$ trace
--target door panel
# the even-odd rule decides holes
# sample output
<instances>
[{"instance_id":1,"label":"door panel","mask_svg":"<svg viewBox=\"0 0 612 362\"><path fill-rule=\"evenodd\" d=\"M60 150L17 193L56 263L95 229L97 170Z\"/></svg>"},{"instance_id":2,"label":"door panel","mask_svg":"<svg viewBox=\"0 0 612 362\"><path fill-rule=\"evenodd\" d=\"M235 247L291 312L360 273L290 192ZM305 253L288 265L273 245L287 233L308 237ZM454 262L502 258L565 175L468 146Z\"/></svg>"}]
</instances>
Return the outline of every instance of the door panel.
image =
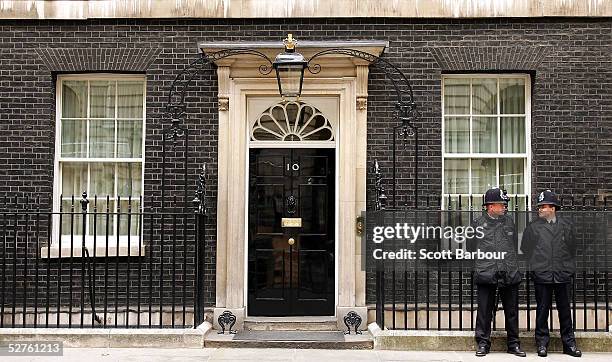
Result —
<instances>
[{"instance_id":1,"label":"door panel","mask_svg":"<svg viewBox=\"0 0 612 362\"><path fill-rule=\"evenodd\" d=\"M335 194L334 179L334 149L250 149L249 200L248 301L248 315L257 316L334 315L334 253L335 245L334 200ZM282 218L301 218L301 227L282 227ZM288 242L291 237L294 241L293 246Z\"/></svg>"}]
</instances>

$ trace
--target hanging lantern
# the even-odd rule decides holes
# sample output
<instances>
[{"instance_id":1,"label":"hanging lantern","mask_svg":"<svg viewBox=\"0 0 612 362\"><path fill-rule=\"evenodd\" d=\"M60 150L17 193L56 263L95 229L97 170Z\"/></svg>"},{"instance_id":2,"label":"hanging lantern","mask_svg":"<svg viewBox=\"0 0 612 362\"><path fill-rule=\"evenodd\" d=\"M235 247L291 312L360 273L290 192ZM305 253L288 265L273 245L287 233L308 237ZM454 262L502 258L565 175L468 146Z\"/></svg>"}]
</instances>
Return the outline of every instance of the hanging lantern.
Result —
<instances>
[{"instance_id":1,"label":"hanging lantern","mask_svg":"<svg viewBox=\"0 0 612 362\"><path fill-rule=\"evenodd\" d=\"M297 41L292 38L292 34L288 34L288 38L284 39L285 51L282 53L278 54L273 63L273 67L276 72L278 85L280 94L283 98L288 97L297 97L301 96L304 75L304 71L307 66L307 62L303 55L295 51L295 48Z\"/></svg>"}]
</instances>

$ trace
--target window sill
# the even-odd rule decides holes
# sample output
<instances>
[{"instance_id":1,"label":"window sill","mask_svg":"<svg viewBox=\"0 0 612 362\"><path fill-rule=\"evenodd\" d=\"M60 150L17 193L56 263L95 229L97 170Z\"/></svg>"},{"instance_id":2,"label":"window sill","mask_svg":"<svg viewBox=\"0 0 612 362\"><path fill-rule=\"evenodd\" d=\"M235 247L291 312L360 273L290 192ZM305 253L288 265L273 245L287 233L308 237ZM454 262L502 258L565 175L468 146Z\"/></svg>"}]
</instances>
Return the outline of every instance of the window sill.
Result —
<instances>
[{"instance_id":1,"label":"window sill","mask_svg":"<svg viewBox=\"0 0 612 362\"><path fill-rule=\"evenodd\" d=\"M128 251L127 245L120 245L118 249L115 244L107 247L103 245L101 246L96 246L95 255L96 258L105 257L128 256L132 257L145 256L147 245L131 245ZM40 257L44 259L57 258L70 258L71 256L80 258L82 255L82 250L81 246L74 246L73 248L67 247L61 247L61 255L58 245L51 245L51 247L41 247L40 253ZM90 257L94 257L94 253L93 246L87 246Z\"/></svg>"}]
</instances>

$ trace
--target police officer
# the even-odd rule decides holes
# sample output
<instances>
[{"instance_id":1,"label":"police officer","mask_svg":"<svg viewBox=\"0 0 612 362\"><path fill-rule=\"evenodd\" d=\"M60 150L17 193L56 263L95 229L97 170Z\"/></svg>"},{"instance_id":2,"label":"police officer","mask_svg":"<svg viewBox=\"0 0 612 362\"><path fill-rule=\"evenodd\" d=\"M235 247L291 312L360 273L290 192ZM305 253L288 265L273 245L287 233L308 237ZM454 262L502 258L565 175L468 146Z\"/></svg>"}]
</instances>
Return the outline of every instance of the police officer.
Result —
<instances>
[{"instance_id":1,"label":"police officer","mask_svg":"<svg viewBox=\"0 0 612 362\"><path fill-rule=\"evenodd\" d=\"M503 305L505 320L505 327L507 334L507 352L524 358L526 354L520 347L518 324L518 287L521 281L522 277L518 269L517 256L517 238L513 220L505 214L508 201L508 197L504 191L498 188L493 188L488 190L484 196L483 206L486 207L486 212L472 222L472 227L483 227L483 238L473 238L468 241L468 248L472 249L476 248L483 252L505 252L504 259L476 259L474 267L475 272L474 281L477 286L477 298L478 304L475 334L477 345L476 356L484 356L489 353L491 342L491 324L497 302L496 296L498 292Z\"/></svg>"},{"instance_id":2,"label":"police officer","mask_svg":"<svg viewBox=\"0 0 612 362\"><path fill-rule=\"evenodd\" d=\"M535 292L537 305L535 338L539 357L547 357L547 350L550 338L549 336L548 319L552 303L552 296L554 292L559 318L561 337L563 345L563 353L579 358L583 354L577 348L572 323L569 300L569 284L575 271L575 252L576 248L574 228L570 220L561 216L557 212L561 207L556 195L551 190L545 190L538 195L538 218L528 225L523 235L521 249L527 256L535 286Z\"/></svg>"}]
</instances>

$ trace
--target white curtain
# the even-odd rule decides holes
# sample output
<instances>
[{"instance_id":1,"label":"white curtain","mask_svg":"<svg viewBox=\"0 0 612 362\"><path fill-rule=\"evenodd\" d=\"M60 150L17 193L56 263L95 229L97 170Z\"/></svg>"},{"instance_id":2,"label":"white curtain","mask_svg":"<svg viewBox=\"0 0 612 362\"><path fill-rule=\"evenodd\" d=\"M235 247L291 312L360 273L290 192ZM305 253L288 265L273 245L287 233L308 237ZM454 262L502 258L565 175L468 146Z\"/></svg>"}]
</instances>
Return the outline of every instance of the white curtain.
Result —
<instances>
[{"instance_id":1,"label":"white curtain","mask_svg":"<svg viewBox=\"0 0 612 362\"><path fill-rule=\"evenodd\" d=\"M524 159L519 158L517 159L500 159L500 187L506 189L509 194L524 194L525 190L524 185Z\"/></svg>"},{"instance_id":2,"label":"white curtain","mask_svg":"<svg viewBox=\"0 0 612 362\"><path fill-rule=\"evenodd\" d=\"M472 78L472 114L489 115L497 115L497 79L493 78Z\"/></svg>"},{"instance_id":3,"label":"white curtain","mask_svg":"<svg viewBox=\"0 0 612 362\"><path fill-rule=\"evenodd\" d=\"M500 131L501 141L501 153L525 153L526 151L525 117L500 117L501 133Z\"/></svg>"},{"instance_id":4,"label":"white curtain","mask_svg":"<svg viewBox=\"0 0 612 362\"><path fill-rule=\"evenodd\" d=\"M468 176L469 164L469 159L446 159L444 168L445 174L445 193L450 194L467 194L469 191L469 180Z\"/></svg>"},{"instance_id":5,"label":"white curtain","mask_svg":"<svg viewBox=\"0 0 612 362\"><path fill-rule=\"evenodd\" d=\"M90 178L89 182L90 188L90 193L92 196L96 195L99 197L114 196L115 163L107 163L93 162L89 164L90 166Z\"/></svg>"},{"instance_id":6,"label":"white curtain","mask_svg":"<svg viewBox=\"0 0 612 362\"><path fill-rule=\"evenodd\" d=\"M142 140L143 112L143 83L139 81L117 82L118 103L117 136L117 157L124 158L142 158ZM122 213L119 218L120 235L137 235L140 228L139 219L134 213L138 212L140 205L140 197L142 193L142 163L117 163L117 196L121 198L118 206ZM131 208L132 215L125 214Z\"/></svg>"},{"instance_id":7,"label":"white curtain","mask_svg":"<svg viewBox=\"0 0 612 362\"><path fill-rule=\"evenodd\" d=\"M117 82L118 111L117 132L118 137L117 142L117 157L126 158L138 158L142 156L142 129L143 107L143 82ZM127 121L125 118L133 119Z\"/></svg>"},{"instance_id":8,"label":"white curtain","mask_svg":"<svg viewBox=\"0 0 612 362\"><path fill-rule=\"evenodd\" d=\"M62 118L83 118L87 117L87 100L88 96L87 89L87 81L64 81L62 89Z\"/></svg>"},{"instance_id":9,"label":"white curtain","mask_svg":"<svg viewBox=\"0 0 612 362\"><path fill-rule=\"evenodd\" d=\"M469 146L469 117L445 117L445 153L470 153Z\"/></svg>"},{"instance_id":10,"label":"white curtain","mask_svg":"<svg viewBox=\"0 0 612 362\"><path fill-rule=\"evenodd\" d=\"M140 163L117 163L117 192L118 196L125 198L132 196L132 198L138 198L141 194L142 169Z\"/></svg>"},{"instance_id":11,"label":"white curtain","mask_svg":"<svg viewBox=\"0 0 612 362\"><path fill-rule=\"evenodd\" d=\"M122 120L117 120L117 157L122 158L138 158L142 157L142 121Z\"/></svg>"},{"instance_id":12,"label":"white curtain","mask_svg":"<svg viewBox=\"0 0 612 362\"><path fill-rule=\"evenodd\" d=\"M525 82L523 78L500 78L499 88L500 94L500 114L525 114Z\"/></svg>"},{"instance_id":13,"label":"white curtain","mask_svg":"<svg viewBox=\"0 0 612 362\"><path fill-rule=\"evenodd\" d=\"M63 163L61 167L62 177L62 198L71 198L72 196L79 197L83 191L87 190L87 163Z\"/></svg>"},{"instance_id":14,"label":"white curtain","mask_svg":"<svg viewBox=\"0 0 612 362\"><path fill-rule=\"evenodd\" d=\"M143 119L143 82L137 81L131 81L129 82L117 82L117 100L118 104L117 115L118 118L130 118Z\"/></svg>"},{"instance_id":15,"label":"white curtain","mask_svg":"<svg viewBox=\"0 0 612 362\"><path fill-rule=\"evenodd\" d=\"M465 115L470 114L470 78L446 78L444 81L444 115Z\"/></svg>"},{"instance_id":16,"label":"white curtain","mask_svg":"<svg viewBox=\"0 0 612 362\"><path fill-rule=\"evenodd\" d=\"M489 189L493 187L497 186L496 177L496 159L472 159L471 162L472 176L471 174L472 190L472 194L483 194Z\"/></svg>"},{"instance_id":17,"label":"white curtain","mask_svg":"<svg viewBox=\"0 0 612 362\"><path fill-rule=\"evenodd\" d=\"M80 158L87 157L87 120L61 120L61 153L62 157L78 157Z\"/></svg>"},{"instance_id":18,"label":"white curtain","mask_svg":"<svg viewBox=\"0 0 612 362\"><path fill-rule=\"evenodd\" d=\"M90 118L115 118L115 81L90 81L90 88L91 95L90 100Z\"/></svg>"},{"instance_id":19,"label":"white curtain","mask_svg":"<svg viewBox=\"0 0 612 362\"><path fill-rule=\"evenodd\" d=\"M497 117L473 117L472 124L472 138L473 136L472 144L473 146L472 153L497 153Z\"/></svg>"},{"instance_id":20,"label":"white curtain","mask_svg":"<svg viewBox=\"0 0 612 362\"><path fill-rule=\"evenodd\" d=\"M525 112L525 81L521 78L500 78L500 114L512 114L521 116L509 117L500 117L501 135L501 152L506 153L522 153L526 152L526 135L525 118L523 115Z\"/></svg>"},{"instance_id":21,"label":"white curtain","mask_svg":"<svg viewBox=\"0 0 612 362\"><path fill-rule=\"evenodd\" d=\"M87 163L67 163L62 165L62 180L61 211L67 214L62 215L62 235L69 235L73 233L77 235L82 235L82 217L80 213L81 207L79 203L80 196L87 186ZM69 214L72 212L77 212L74 214Z\"/></svg>"},{"instance_id":22,"label":"white curtain","mask_svg":"<svg viewBox=\"0 0 612 362\"><path fill-rule=\"evenodd\" d=\"M114 147L115 143L115 123L114 119L106 120L90 119L89 122L89 157L104 158L111 158L115 157Z\"/></svg>"}]
</instances>

